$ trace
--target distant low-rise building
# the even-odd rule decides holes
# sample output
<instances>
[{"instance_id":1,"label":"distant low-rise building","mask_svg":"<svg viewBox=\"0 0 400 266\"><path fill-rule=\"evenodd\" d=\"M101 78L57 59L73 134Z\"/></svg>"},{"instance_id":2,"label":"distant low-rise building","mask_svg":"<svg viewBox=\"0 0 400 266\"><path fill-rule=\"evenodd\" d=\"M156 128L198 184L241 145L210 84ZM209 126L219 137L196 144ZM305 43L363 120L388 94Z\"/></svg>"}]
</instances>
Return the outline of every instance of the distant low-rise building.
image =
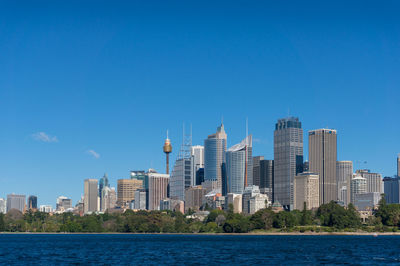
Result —
<instances>
[{"instance_id":1,"label":"distant low-rise building","mask_svg":"<svg viewBox=\"0 0 400 266\"><path fill-rule=\"evenodd\" d=\"M5 214L7 211L7 203L6 199L2 198L0 198L0 213L1 213Z\"/></svg>"},{"instance_id":2,"label":"distant low-rise building","mask_svg":"<svg viewBox=\"0 0 400 266\"><path fill-rule=\"evenodd\" d=\"M206 194L206 189L205 189L201 186L195 186L189 188L185 190L185 211L188 211L189 209L194 211L198 211L203 204L204 198Z\"/></svg>"},{"instance_id":3,"label":"distant low-rise building","mask_svg":"<svg viewBox=\"0 0 400 266\"><path fill-rule=\"evenodd\" d=\"M51 205L40 205L40 209L39 207L40 212L50 213L53 212L53 209Z\"/></svg>"},{"instance_id":4,"label":"distant low-rise building","mask_svg":"<svg viewBox=\"0 0 400 266\"><path fill-rule=\"evenodd\" d=\"M267 194L263 194L259 193L261 194L257 194L250 198L249 203L249 214L253 214L262 209L264 209L271 205L271 203L269 199Z\"/></svg>"},{"instance_id":5,"label":"distant low-rise building","mask_svg":"<svg viewBox=\"0 0 400 266\"><path fill-rule=\"evenodd\" d=\"M173 199L167 198L160 201L160 210L169 210L184 213L184 201L179 200L177 199Z\"/></svg>"},{"instance_id":6,"label":"distant low-rise building","mask_svg":"<svg viewBox=\"0 0 400 266\"><path fill-rule=\"evenodd\" d=\"M146 189L140 189L135 191L135 204L134 209L139 210L147 210L148 208L148 193Z\"/></svg>"},{"instance_id":7,"label":"distant low-rise building","mask_svg":"<svg viewBox=\"0 0 400 266\"><path fill-rule=\"evenodd\" d=\"M72 208L72 201L71 199L64 196L61 196L57 198L56 205L56 210L60 212L65 212L67 210Z\"/></svg>"},{"instance_id":8,"label":"distant low-rise building","mask_svg":"<svg viewBox=\"0 0 400 266\"><path fill-rule=\"evenodd\" d=\"M354 204L357 210L363 211L366 210L371 210L377 207L379 202L381 198L381 193L377 192L368 192L370 193L365 193L355 194L354 197Z\"/></svg>"},{"instance_id":9,"label":"distant low-rise building","mask_svg":"<svg viewBox=\"0 0 400 266\"><path fill-rule=\"evenodd\" d=\"M231 205L233 208L233 212L236 213L242 213L242 194L228 193L226 197L226 203L225 207L228 211Z\"/></svg>"}]
</instances>

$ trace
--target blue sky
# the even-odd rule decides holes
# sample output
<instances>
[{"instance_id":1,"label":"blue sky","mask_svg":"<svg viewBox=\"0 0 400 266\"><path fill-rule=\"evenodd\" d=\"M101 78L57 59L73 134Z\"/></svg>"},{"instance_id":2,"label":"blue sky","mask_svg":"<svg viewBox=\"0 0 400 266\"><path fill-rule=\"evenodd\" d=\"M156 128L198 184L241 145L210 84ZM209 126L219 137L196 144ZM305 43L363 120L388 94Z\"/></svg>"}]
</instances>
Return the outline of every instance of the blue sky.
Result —
<instances>
[{"instance_id":1,"label":"blue sky","mask_svg":"<svg viewBox=\"0 0 400 266\"><path fill-rule=\"evenodd\" d=\"M182 140L182 123L193 126L193 144L201 144L208 134L214 133L223 115L230 147L244 138L246 116L249 121L249 130L255 138L254 154L273 158L273 131L276 120L289 114L300 118L305 132L305 157L307 157L307 130L328 127L338 130L338 160L354 160L355 168L367 168L392 177L396 172L396 155L400 150L400 125L399 110L400 86L400 3L396 1L310 1L306 3L298 1L144 1L47 1L18 3L1 1L0 9L0 198L11 192L38 195L39 204L55 204L56 196L65 195L77 201L83 192L83 179L100 177L107 172L114 187L118 178L128 178L130 170L154 168L163 172L165 159L161 149L168 128L175 152L171 156L173 162Z\"/></svg>"}]
</instances>

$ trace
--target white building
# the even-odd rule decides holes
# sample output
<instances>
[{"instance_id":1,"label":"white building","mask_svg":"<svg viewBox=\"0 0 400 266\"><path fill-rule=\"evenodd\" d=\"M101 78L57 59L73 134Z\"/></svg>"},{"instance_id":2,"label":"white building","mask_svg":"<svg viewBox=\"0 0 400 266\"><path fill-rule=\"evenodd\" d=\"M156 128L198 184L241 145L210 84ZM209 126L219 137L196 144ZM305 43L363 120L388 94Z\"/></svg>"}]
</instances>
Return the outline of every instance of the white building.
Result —
<instances>
[{"instance_id":1,"label":"white building","mask_svg":"<svg viewBox=\"0 0 400 266\"><path fill-rule=\"evenodd\" d=\"M233 208L233 212L236 213L242 213L242 194L228 193L226 197L226 209L229 209L229 207L232 203Z\"/></svg>"},{"instance_id":2,"label":"white building","mask_svg":"<svg viewBox=\"0 0 400 266\"><path fill-rule=\"evenodd\" d=\"M249 205L249 214L253 214L262 209L266 208L271 205L271 203L267 195L268 194L262 194L260 193L250 198Z\"/></svg>"},{"instance_id":3,"label":"white building","mask_svg":"<svg viewBox=\"0 0 400 266\"><path fill-rule=\"evenodd\" d=\"M57 198L56 205L56 210L59 212L63 212L67 211L67 210L72 208L72 201L71 199L64 196L61 196Z\"/></svg>"},{"instance_id":4,"label":"white building","mask_svg":"<svg viewBox=\"0 0 400 266\"><path fill-rule=\"evenodd\" d=\"M109 209L111 209L115 208L117 200L117 196L116 191L114 187L105 186L102 190L101 204L100 205L102 209L99 211L105 212Z\"/></svg>"},{"instance_id":5,"label":"white building","mask_svg":"<svg viewBox=\"0 0 400 266\"><path fill-rule=\"evenodd\" d=\"M2 198L0 198L0 213L1 213L5 214L7 211L7 203L6 199Z\"/></svg>"},{"instance_id":6,"label":"white building","mask_svg":"<svg viewBox=\"0 0 400 266\"><path fill-rule=\"evenodd\" d=\"M51 205L40 205L39 211L42 212L49 213L53 212L53 209Z\"/></svg>"},{"instance_id":7,"label":"white building","mask_svg":"<svg viewBox=\"0 0 400 266\"><path fill-rule=\"evenodd\" d=\"M204 146L198 145L191 147L191 165L192 169L191 174L191 186L200 185L200 183L197 183L196 178L197 177L196 175L197 171L201 168L204 168Z\"/></svg>"},{"instance_id":8,"label":"white building","mask_svg":"<svg viewBox=\"0 0 400 266\"><path fill-rule=\"evenodd\" d=\"M320 205L320 197L321 193L318 191L321 187L319 183L319 175L314 173L309 172L305 172L297 175L294 180L294 209L300 210L304 210L304 203L306 204L306 208L309 210L314 208L318 208Z\"/></svg>"},{"instance_id":9,"label":"white building","mask_svg":"<svg viewBox=\"0 0 400 266\"><path fill-rule=\"evenodd\" d=\"M350 183L350 200L353 205L354 205L355 201L355 195L358 194L367 193L367 180L360 175L359 174L355 174L351 180Z\"/></svg>"}]
</instances>

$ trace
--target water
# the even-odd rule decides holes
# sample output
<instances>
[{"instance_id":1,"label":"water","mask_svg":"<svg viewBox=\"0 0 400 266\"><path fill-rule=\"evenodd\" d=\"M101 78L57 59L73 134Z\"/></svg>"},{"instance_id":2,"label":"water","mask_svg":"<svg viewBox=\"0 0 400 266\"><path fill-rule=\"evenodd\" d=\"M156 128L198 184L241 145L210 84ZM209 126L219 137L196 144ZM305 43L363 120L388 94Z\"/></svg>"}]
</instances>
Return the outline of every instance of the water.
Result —
<instances>
[{"instance_id":1,"label":"water","mask_svg":"<svg viewBox=\"0 0 400 266\"><path fill-rule=\"evenodd\" d=\"M91 235L77 234L22 234L0 235L0 264L42 265L51 264L119 264L130 265L145 264L156 265L167 264L171 265L184 264L208 265L235 264L283 264L287 265L300 264L344 264L400 264L400 236L293 236L208 235L153 235L95 234Z\"/></svg>"}]
</instances>

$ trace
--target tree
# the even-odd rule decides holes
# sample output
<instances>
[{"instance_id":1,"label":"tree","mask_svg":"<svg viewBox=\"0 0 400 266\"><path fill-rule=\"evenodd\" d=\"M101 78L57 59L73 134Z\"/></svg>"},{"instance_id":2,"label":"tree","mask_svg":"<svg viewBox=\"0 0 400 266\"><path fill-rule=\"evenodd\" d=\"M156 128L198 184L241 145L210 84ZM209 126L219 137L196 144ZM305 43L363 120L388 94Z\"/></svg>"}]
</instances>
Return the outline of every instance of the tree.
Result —
<instances>
[{"instance_id":1,"label":"tree","mask_svg":"<svg viewBox=\"0 0 400 266\"><path fill-rule=\"evenodd\" d=\"M2 213L0 213L0 232L1 232L5 231L5 227L4 214Z\"/></svg>"},{"instance_id":2,"label":"tree","mask_svg":"<svg viewBox=\"0 0 400 266\"><path fill-rule=\"evenodd\" d=\"M300 225L311 225L312 223L312 212L309 210L307 210L307 205L305 201L304 204L303 209L301 213Z\"/></svg>"}]
</instances>

